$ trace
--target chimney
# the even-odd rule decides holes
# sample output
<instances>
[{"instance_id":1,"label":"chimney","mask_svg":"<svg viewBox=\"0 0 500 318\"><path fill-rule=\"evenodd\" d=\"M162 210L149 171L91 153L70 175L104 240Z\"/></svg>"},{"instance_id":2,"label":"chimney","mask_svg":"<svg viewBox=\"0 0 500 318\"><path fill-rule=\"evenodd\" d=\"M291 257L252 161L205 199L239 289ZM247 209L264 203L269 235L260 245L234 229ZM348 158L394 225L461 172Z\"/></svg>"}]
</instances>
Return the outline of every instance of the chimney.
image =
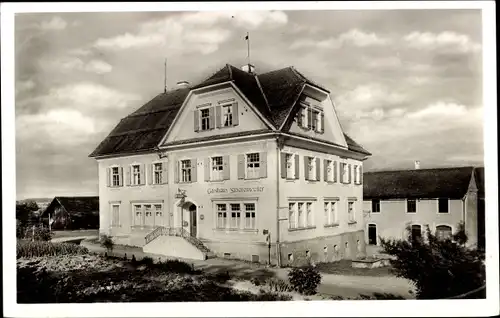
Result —
<instances>
[{"instance_id":1,"label":"chimney","mask_svg":"<svg viewBox=\"0 0 500 318\"><path fill-rule=\"evenodd\" d=\"M415 167L415 171L416 170L420 169L420 161L416 160L414 163Z\"/></svg>"},{"instance_id":2,"label":"chimney","mask_svg":"<svg viewBox=\"0 0 500 318\"><path fill-rule=\"evenodd\" d=\"M255 66L252 64L246 64L241 67L242 70L251 74L255 74Z\"/></svg>"},{"instance_id":3,"label":"chimney","mask_svg":"<svg viewBox=\"0 0 500 318\"><path fill-rule=\"evenodd\" d=\"M177 82L177 87L180 88L186 88L190 86L190 83L187 81L181 81Z\"/></svg>"}]
</instances>

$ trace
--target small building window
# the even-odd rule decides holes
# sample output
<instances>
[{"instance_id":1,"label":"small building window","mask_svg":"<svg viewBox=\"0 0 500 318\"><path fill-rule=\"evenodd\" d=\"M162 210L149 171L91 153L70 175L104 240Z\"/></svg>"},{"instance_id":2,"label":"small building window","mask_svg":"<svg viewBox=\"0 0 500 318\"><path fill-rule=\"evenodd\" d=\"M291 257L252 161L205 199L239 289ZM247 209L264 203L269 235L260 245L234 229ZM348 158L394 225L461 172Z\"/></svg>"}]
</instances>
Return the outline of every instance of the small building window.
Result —
<instances>
[{"instance_id":1,"label":"small building window","mask_svg":"<svg viewBox=\"0 0 500 318\"><path fill-rule=\"evenodd\" d=\"M448 198L439 198L438 201L438 212L441 213L449 213L449 202Z\"/></svg>"},{"instance_id":2,"label":"small building window","mask_svg":"<svg viewBox=\"0 0 500 318\"><path fill-rule=\"evenodd\" d=\"M120 206L117 204L113 204L112 207L112 219L111 226L118 226L120 225L119 214Z\"/></svg>"},{"instance_id":3,"label":"small building window","mask_svg":"<svg viewBox=\"0 0 500 318\"><path fill-rule=\"evenodd\" d=\"M310 250L306 250L306 257L308 258L312 257L311 256Z\"/></svg>"},{"instance_id":4,"label":"small building window","mask_svg":"<svg viewBox=\"0 0 500 318\"><path fill-rule=\"evenodd\" d=\"M294 179L295 177L295 164L294 155L289 153L287 153L286 155L285 153L286 159L286 177L289 179Z\"/></svg>"},{"instance_id":5,"label":"small building window","mask_svg":"<svg viewBox=\"0 0 500 318\"><path fill-rule=\"evenodd\" d=\"M119 168L117 167L112 167L112 186L116 186L114 187L120 186L120 177Z\"/></svg>"},{"instance_id":6,"label":"small building window","mask_svg":"<svg viewBox=\"0 0 500 318\"><path fill-rule=\"evenodd\" d=\"M218 156L216 157L212 157L211 159L212 163L211 176L211 180L215 181L222 180L223 178L223 158L222 156Z\"/></svg>"},{"instance_id":7,"label":"small building window","mask_svg":"<svg viewBox=\"0 0 500 318\"><path fill-rule=\"evenodd\" d=\"M293 255L294 254L290 253L287 255L288 261L292 262L293 260Z\"/></svg>"},{"instance_id":8,"label":"small building window","mask_svg":"<svg viewBox=\"0 0 500 318\"><path fill-rule=\"evenodd\" d=\"M226 228L227 220L227 208L226 204L218 204L216 205L217 211L217 228L224 229L222 228Z\"/></svg>"},{"instance_id":9,"label":"small building window","mask_svg":"<svg viewBox=\"0 0 500 318\"><path fill-rule=\"evenodd\" d=\"M443 240L448 239L452 237L452 229L450 226L444 225L440 225L436 227L436 237L439 239Z\"/></svg>"},{"instance_id":10,"label":"small building window","mask_svg":"<svg viewBox=\"0 0 500 318\"><path fill-rule=\"evenodd\" d=\"M132 184L135 185L140 185L141 183L141 176L140 165L132 165Z\"/></svg>"},{"instance_id":11,"label":"small building window","mask_svg":"<svg viewBox=\"0 0 500 318\"><path fill-rule=\"evenodd\" d=\"M308 174L308 180L316 180L316 162L315 158L311 157L305 157L307 158Z\"/></svg>"},{"instance_id":12,"label":"small building window","mask_svg":"<svg viewBox=\"0 0 500 318\"><path fill-rule=\"evenodd\" d=\"M353 201L348 201L348 218L349 222L355 222L355 202Z\"/></svg>"},{"instance_id":13,"label":"small building window","mask_svg":"<svg viewBox=\"0 0 500 318\"><path fill-rule=\"evenodd\" d=\"M250 153L252 154L247 154L246 158L247 160L246 171L247 179L252 179L261 177L260 176L260 154L258 153Z\"/></svg>"},{"instance_id":14,"label":"small building window","mask_svg":"<svg viewBox=\"0 0 500 318\"><path fill-rule=\"evenodd\" d=\"M329 182L334 182L334 172L333 161L331 160L327 160L325 164L326 164L326 181Z\"/></svg>"},{"instance_id":15,"label":"small building window","mask_svg":"<svg viewBox=\"0 0 500 318\"><path fill-rule=\"evenodd\" d=\"M233 112L232 105L226 105L222 106L222 119L223 127L229 127L233 125Z\"/></svg>"},{"instance_id":16,"label":"small building window","mask_svg":"<svg viewBox=\"0 0 500 318\"><path fill-rule=\"evenodd\" d=\"M241 225L241 217L240 204L230 204L231 212L231 218L230 227L234 229L239 229Z\"/></svg>"},{"instance_id":17,"label":"small building window","mask_svg":"<svg viewBox=\"0 0 500 318\"><path fill-rule=\"evenodd\" d=\"M372 213L380 213L380 200L378 199L372 199L372 203L371 201L372 207Z\"/></svg>"},{"instance_id":18,"label":"small building window","mask_svg":"<svg viewBox=\"0 0 500 318\"><path fill-rule=\"evenodd\" d=\"M324 203L325 221L325 225L332 225L337 224L337 220L336 201L325 201Z\"/></svg>"},{"instance_id":19,"label":"small building window","mask_svg":"<svg viewBox=\"0 0 500 318\"><path fill-rule=\"evenodd\" d=\"M246 203L244 204L245 208L245 228L248 229L256 229L256 214L255 203Z\"/></svg>"},{"instance_id":20,"label":"small building window","mask_svg":"<svg viewBox=\"0 0 500 318\"><path fill-rule=\"evenodd\" d=\"M377 228L376 224L368 224L368 244L371 245L377 245Z\"/></svg>"},{"instance_id":21,"label":"small building window","mask_svg":"<svg viewBox=\"0 0 500 318\"><path fill-rule=\"evenodd\" d=\"M201 130L207 130L211 129L210 124L210 109L208 108L204 109L201 109L200 112L200 118L201 126L200 124Z\"/></svg>"},{"instance_id":22,"label":"small building window","mask_svg":"<svg viewBox=\"0 0 500 318\"><path fill-rule=\"evenodd\" d=\"M296 228L297 226L296 219L296 215L295 210L296 204L291 202L289 204L289 228L292 229Z\"/></svg>"},{"instance_id":23,"label":"small building window","mask_svg":"<svg viewBox=\"0 0 500 318\"><path fill-rule=\"evenodd\" d=\"M181 163L181 181L184 182L191 182L192 178L191 171L191 160L182 160Z\"/></svg>"},{"instance_id":24,"label":"small building window","mask_svg":"<svg viewBox=\"0 0 500 318\"><path fill-rule=\"evenodd\" d=\"M416 213L417 211L417 204L416 200L412 199L408 199L407 202L407 213Z\"/></svg>"},{"instance_id":25,"label":"small building window","mask_svg":"<svg viewBox=\"0 0 500 318\"><path fill-rule=\"evenodd\" d=\"M412 225L411 228L411 239L414 240L421 239L422 237L422 230L420 225Z\"/></svg>"},{"instance_id":26,"label":"small building window","mask_svg":"<svg viewBox=\"0 0 500 318\"><path fill-rule=\"evenodd\" d=\"M155 209L155 216L157 217L161 217L163 216L162 209L162 205L160 204L156 204L154 205Z\"/></svg>"},{"instance_id":27,"label":"small building window","mask_svg":"<svg viewBox=\"0 0 500 318\"><path fill-rule=\"evenodd\" d=\"M154 163L153 166L154 174L153 179L153 183L156 184L162 184L163 180L162 172L163 170L163 164L161 163Z\"/></svg>"}]
</instances>

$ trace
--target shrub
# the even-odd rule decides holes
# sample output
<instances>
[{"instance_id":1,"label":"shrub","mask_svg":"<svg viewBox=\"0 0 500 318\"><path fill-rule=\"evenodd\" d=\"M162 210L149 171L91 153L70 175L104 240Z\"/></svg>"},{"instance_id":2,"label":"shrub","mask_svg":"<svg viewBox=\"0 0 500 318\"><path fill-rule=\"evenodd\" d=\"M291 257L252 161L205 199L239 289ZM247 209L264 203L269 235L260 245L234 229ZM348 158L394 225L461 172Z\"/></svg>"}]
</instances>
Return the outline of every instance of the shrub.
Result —
<instances>
[{"instance_id":1,"label":"shrub","mask_svg":"<svg viewBox=\"0 0 500 318\"><path fill-rule=\"evenodd\" d=\"M175 273L180 273L184 274L193 273L194 271L193 267L189 264L185 262L178 260L168 260L164 261L160 261L152 266L154 268L161 271Z\"/></svg>"},{"instance_id":2,"label":"shrub","mask_svg":"<svg viewBox=\"0 0 500 318\"><path fill-rule=\"evenodd\" d=\"M75 255L88 254L89 252L87 248L75 244L67 243L52 243L44 241L25 241L17 240L17 258L28 258L46 256L69 255Z\"/></svg>"},{"instance_id":3,"label":"shrub","mask_svg":"<svg viewBox=\"0 0 500 318\"><path fill-rule=\"evenodd\" d=\"M381 244L385 253L395 256L390 262L397 276L411 280L416 285L416 299L438 299L447 298L463 294L481 287L485 284L485 276L484 253L474 248L465 247L466 237L463 227L459 226L458 231L449 239L438 239L427 226L426 233L426 239L412 240L408 237L404 240L381 240Z\"/></svg>"},{"instance_id":4,"label":"shrub","mask_svg":"<svg viewBox=\"0 0 500 318\"><path fill-rule=\"evenodd\" d=\"M289 292L293 291L293 287L284 280L279 278L273 278L275 277L271 278L266 281L266 285L274 292Z\"/></svg>"},{"instance_id":5,"label":"shrub","mask_svg":"<svg viewBox=\"0 0 500 318\"><path fill-rule=\"evenodd\" d=\"M312 295L316 293L317 287L321 281L321 275L315 267L308 265L308 266L292 268L288 274L289 281L293 289L304 295Z\"/></svg>"},{"instance_id":6,"label":"shrub","mask_svg":"<svg viewBox=\"0 0 500 318\"><path fill-rule=\"evenodd\" d=\"M105 248L106 248L107 251L110 252L112 251L114 247L114 243L111 238L111 237L105 234L101 234L99 241L100 245Z\"/></svg>"},{"instance_id":7,"label":"shrub","mask_svg":"<svg viewBox=\"0 0 500 318\"><path fill-rule=\"evenodd\" d=\"M144 256L138 263L142 265L150 266L150 265L154 264L154 260L150 257L146 256Z\"/></svg>"},{"instance_id":8,"label":"shrub","mask_svg":"<svg viewBox=\"0 0 500 318\"><path fill-rule=\"evenodd\" d=\"M265 283L265 280L261 279L263 278L256 277L252 277L250 280L251 283L256 286L259 286Z\"/></svg>"},{"instance_id":9,"label":"shrub","mask_svg":"<svg viewBox=\"0 0 500 318\"><path fill-rule=\"evenodd\" d=\"M19 238L22 238L28 240L46 241L50 241L52 237L52 233L50 232L48 228L41 226L43 225L35 226L24 226L20 225L20 227L19 231L24 231Z\"/></svg>"}]
</instances>

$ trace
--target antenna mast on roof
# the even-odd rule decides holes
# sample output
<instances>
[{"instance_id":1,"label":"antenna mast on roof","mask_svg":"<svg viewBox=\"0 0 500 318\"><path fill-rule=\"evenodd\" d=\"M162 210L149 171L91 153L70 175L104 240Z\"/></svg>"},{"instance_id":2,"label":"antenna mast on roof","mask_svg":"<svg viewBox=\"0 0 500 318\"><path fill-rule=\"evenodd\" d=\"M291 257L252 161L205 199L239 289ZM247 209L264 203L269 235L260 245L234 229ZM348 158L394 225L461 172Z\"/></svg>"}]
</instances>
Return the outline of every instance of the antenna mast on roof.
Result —
<instances>
[{"instance_id":1,"label":"antenna mast on roof","mask_svg":"<svg viewBox=\"0 0 500 318\"><path fill-rule=\"evenodd\" d=\"M249 70L250 70L250 47L249 32L247 32L247 34L245 38L245 39L247 42L247 58Z\"/></svg>"},{"instance_id":2,"label":"antenna mast on roof","mask_svg":"<svg viewBox=\"0 0 500 318\"><path fill-rule=\"evenodd\" d=\"M164 93L166 93L167 89L167 60L165 57L164 66Z\"/></svg>"}]
</instances>

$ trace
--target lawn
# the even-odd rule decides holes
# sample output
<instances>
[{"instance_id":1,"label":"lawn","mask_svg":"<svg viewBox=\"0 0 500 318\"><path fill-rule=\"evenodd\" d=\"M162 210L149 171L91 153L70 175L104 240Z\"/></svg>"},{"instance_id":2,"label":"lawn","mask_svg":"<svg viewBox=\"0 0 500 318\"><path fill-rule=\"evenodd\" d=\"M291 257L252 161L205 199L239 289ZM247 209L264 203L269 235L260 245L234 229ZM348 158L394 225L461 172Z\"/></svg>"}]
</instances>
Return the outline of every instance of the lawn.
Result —
<instances>
[{"instance_id":1,"label":"lawn","mask_svg":"<svg viewBox=\"0 0 500 318\"><path fill-rule=\"evenodd\" d=\"M99 234L99 230L95 229L90 229L92 230L84 230L64 231L60 230L54 231L52 231L52 238L80 237L83 236L98 236Z\"/></svg>"},{"instance_id":2,"label":"lawn","mask_svg":"<svg viewBox=\"0 0 500 318\"><path fill-rule=\"evenodd\" d=\"M376 276L380 277L387 276L395 276L391 271L391 267L387 267L371 268L372 269L364 268L353 268L350 260L342 260L337 262L325 263L317 263L316 266L319 271L324 273L331 274L343 275L356 276Z\"/></svg>"}]
</instances>

